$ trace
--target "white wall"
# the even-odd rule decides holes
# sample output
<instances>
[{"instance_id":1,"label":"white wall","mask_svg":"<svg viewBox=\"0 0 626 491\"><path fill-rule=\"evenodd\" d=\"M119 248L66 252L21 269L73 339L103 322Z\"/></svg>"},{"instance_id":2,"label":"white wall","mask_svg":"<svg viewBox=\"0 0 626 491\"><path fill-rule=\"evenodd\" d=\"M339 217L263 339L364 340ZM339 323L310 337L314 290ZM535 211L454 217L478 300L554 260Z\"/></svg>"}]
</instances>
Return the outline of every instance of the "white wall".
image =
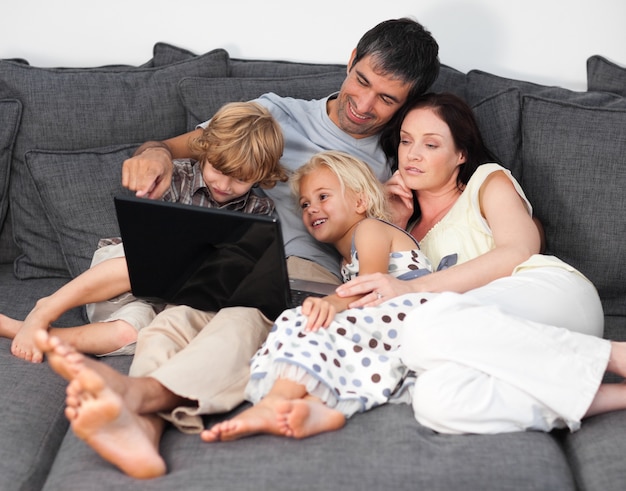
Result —
<instances>
[{"instance_id":1,"label":"white wall","mask_svg":"<svg viewBox=\"0 0 626 491\"><path fill-rule=\"evenodd\" d=\"M581 90L586 90L585 62L590 55L600 54L626 67L626 0L316 0L309 2L293 0L108 0L97 2L86 0L4 0L0 22L0 58L22 57L37 66L95 66L109 64L140 64L150 59L154 42L163 41L200 53L219 47L226 48L233 57L344 63L363 32L384 19L411 15L427 27L439 42L441 62L465 72L474 67L504 76Z\"/></svg>"}]
</instances>

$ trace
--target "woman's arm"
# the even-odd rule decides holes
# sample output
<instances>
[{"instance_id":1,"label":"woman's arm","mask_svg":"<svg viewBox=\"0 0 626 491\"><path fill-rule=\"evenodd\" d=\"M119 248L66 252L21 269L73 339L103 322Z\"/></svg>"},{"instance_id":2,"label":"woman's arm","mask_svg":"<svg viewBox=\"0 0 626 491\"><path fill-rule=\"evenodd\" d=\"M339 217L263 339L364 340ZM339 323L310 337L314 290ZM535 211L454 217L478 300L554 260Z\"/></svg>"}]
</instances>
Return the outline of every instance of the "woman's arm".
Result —
<instances>
[{"instance_id":1,"label":"woman's arm","mask_svg":"<svg viewBox=\"0 0 626 491\"><path fill-rule=\"evenodd\" d=\"M515 267L540 251L540 238L538 230L523 201L508 178L501 172L496 172L487 179L481 188L479 198L481 211L493 233L495 248L480 256L448 269L440 271L409 281L396 280L385 275L361 276L336 289L339 296L363 295L362 299L351 303L350 307L375 305L395 296L412 292L433 292L452 291L461 293L484 285L498 278L510 275ZM384 297L380 300L375 291L380 292Z\"/></svg>"}]
</instances>

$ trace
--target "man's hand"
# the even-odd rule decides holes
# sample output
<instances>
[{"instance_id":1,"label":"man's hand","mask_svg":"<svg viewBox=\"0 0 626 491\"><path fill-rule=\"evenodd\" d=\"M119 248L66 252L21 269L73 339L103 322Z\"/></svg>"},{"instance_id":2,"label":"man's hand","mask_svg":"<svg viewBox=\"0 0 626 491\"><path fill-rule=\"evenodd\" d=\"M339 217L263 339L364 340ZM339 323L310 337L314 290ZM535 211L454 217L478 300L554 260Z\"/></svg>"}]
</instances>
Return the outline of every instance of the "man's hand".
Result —
<instances>
[{"instance_id":1,"label":"man's hand","mask_svg":"<svg viewBox=\"0 0 626 491\"><path fill-rule=\"evenodd\" d=\"M123 186L134 192L139 197L147 197L153 199L158 199L169 189L173 169L171 153L165 144L158 142L148 142L140 147L134 156L124 161L122 171L122 182Z\"/></svg>"}]
</instances>

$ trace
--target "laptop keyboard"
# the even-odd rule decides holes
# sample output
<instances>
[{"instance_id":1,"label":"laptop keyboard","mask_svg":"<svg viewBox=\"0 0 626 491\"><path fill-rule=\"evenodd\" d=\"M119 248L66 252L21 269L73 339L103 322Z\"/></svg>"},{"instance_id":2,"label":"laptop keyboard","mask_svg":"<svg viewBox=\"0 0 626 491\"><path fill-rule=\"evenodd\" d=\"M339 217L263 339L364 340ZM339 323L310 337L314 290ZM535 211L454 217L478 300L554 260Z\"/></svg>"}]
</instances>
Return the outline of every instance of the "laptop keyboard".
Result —
<instances>
[{"instance_id":1,"label":"laptop keyboard","mask_svg":"<svg viewBox=\"0 0 626 491\"><path fill-rule=\"evenodd\" d=\"M301 305L305 298L313 296L316 297L322 297L326 296L325 294L314 292L299 290L291 289L291 308L296 307Z\"/></svg>"}]
</instances>

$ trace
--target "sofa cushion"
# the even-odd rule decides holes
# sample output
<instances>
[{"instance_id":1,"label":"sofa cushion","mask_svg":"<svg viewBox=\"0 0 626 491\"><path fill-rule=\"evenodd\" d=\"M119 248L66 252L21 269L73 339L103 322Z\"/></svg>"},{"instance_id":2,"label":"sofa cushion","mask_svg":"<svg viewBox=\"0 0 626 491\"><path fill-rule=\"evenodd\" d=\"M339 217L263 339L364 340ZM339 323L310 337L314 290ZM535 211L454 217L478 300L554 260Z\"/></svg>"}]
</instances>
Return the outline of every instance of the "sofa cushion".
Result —
<instances>
[{"instance_id":1,"label":"sofa cushion","mask_svg":"<svg viewBox=\"0 0 626 491\"><path fill-rule=\"evenodd\" d=\"M9 203L8 194L9 185L10 167L14 144L21 118L22 106L19 100L11 99L0 100L0 230L2 230L6 215ZM0 258L4 259L1 255Z\"/></svg>"},{"instance_id":2,"label":"sofa cushion","mask_svg":"<svg viewBox=\"0 0 626 491\"><path fill-rule=\"evenodd\" d=\"M475 116L486 145L505 167L509 168L516 179L520 180L522 173L522 163L520 129L521 107L521 96L519 90L515 88L511 88L487 97L472 106Z\"/></svg>"},{"instance_id":3,"label":"sofa cushion","mask_svg":"<svg viewBox=\"0 0 626 491\"><path fill-rule=\"evenodd\" d=\"M231 70L230 77L262 78L268 78L289 77L334 72L340 72L345 79L347 67L345 64L332 64L312 63L294 62L279 60L258 60L230 58L230 65Z\"/></svg>"},{"instance_id":4,"label":"sofa cushion","mask_svg":"<svg viewBox=\"0 0 626 491\"><path fill-rule=\"evenodd\" d=\"M153 66L158 67L165 66L183 61L188 60L197 56L196 54L186 49L182 48L163 42L156 42L153 48Z\"/></svg>"},{"instance_id":5,"label":"sofa cushion","mask_svg":"<svg viewBox=\"0 0 626 491\"><path fill-rule=\"evenodd\" d=\"M179 82L178 87L181 100L187 111L187 130L194 129L198 123L208 120L223 104L234 101L243 101L255 99L265 93L273 92L281 96L306 99L320 99L339 90L345 78L345 72L331 72L327 73L280 78L211 78L188 77Z\"/></svg>"},{"instance_id":6,"label":"sofa cushion","mask_svg":"<svg viewBox=\"0 0 626 491\"><path fill-rule=\"evenodd\" d=\"M428 91L435 92L450 92L460 97L465 98L466 86L466 75L462 72L446 65L442 64L439 73L438 77Z\"/></svg>"},{"instance_id":7,"label":"sofa cushion","mask_svg":"<svg viewBox=\"0 0 626 491\"><path fill-rule=\"evenodd\" d=\"M270 435L257 435L232 442L206 444L196 435L186 435L172 427L166 428L159 448L169 469L166 475L150 481L137 484L105 461L71 432L65 438L46 483L46 491L83 490L86 482L107 482L107 489L149 489L153 491L184 489L255 491L261 490L284 491L302 490L313 491L422 490L515 491L519 490L572 491L576 488L567 462L556 439L550 434L541 432L521 432L496 435L440 435L418 424L408 404L388 404L352 417L341 430L303 439L281 438ZM224 419L224 414L207 418L207 428Z\"/></svg>"},{"instance_id":8,"label":"sofa cushion","mask_svg":"<svg viewBox=\"0 0 626 491\"><path fill-rule=\"evenodd\" d=\"M618 95L605 92L582 92L574 91L561 87L549 86L503 77L479 70L472 70L467 73L466 99L470 105L476 104L486 98L511 88L517 88L522 95L533 95L551 99L572 102L593 107L602 106L609 107L613 105L623 107L624 99Z\"/></svg>"},{"instance_id":9,"label":"sofa cushion","mask_svg":"<svg viewBox=\"0 0 626 491\"><path fill-rule=\"evenodd\" d=\"M522 133L524 170L521 184L545 228L547 244L547 253L556 255L580 270L595 284L602 298L606 315L626 315L626 270L620 266L622 258L626 257L626 219L623 214L626 204L626 109L593 108L560 101L554 101L532 96L524 96L522 115Z\"/></svg>"},{"instance_id":10,"label":"sofa cushion","mask_svg":"<svg viewBox=\"0 0 626 491\"><path fill-rule=\"evenodd\" d=\"M622 67L614 63L599 55L595 55L588 58L586 66L587 70L587 79L588 91L604 91L626 96L626 67Z\"/></svg>"},{"instance_id":11,"label":"sofa cushion","mask_svg":"<svg viewBox=\"0 0 626 491\"><path fill-rule=\"evenodd\" d=\"M48 276L69 276L59 245L54 239L54 234L33 184L33 180L24 163L24 155L31 149L60 150L66 151L166 138L185 132L185 111L178 100L176 83L185 76L222 77L228 74L228 54L223 50L215 50L201 56L162 67L149 68L118 67L63 69L45 69L0 60L0 97L15 97L23 103L23 113L12 159L10 191L14 238L22 254L15 260L16 274L21 278Z\"/></svg>"},{"instance_id":12,"label":"sofa cushion","mask_svg":"<svg viewBox=\"0 0 626 491\"><path fill-rule=\"evenodd\" d=\"M118 236L119 232L113 201L115 195L129 193L121 184L121 172L122 162L134 152L138 144L127 145L69 152L32 150L27 152L25 160L40 200L60 246L67 269L73 278L88 268L100 238Z\"/></svg>"}]
</instances>

